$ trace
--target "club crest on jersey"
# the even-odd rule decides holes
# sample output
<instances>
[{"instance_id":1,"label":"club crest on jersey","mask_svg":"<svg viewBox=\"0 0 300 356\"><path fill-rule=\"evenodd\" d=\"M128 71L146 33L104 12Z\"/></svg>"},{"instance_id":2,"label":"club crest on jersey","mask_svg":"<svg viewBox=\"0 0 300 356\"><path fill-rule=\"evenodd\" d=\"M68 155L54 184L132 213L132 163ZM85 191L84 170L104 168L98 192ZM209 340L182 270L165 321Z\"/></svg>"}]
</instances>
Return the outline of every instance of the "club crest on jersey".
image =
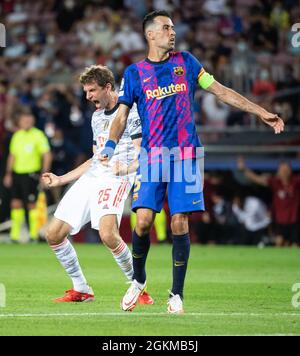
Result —
<instances>
[{"instance_id":1,"label":"club crest on jersey","mask_svg":"<svg viewBox=\"0 0 300 356\"><path fill-rule=\"evenodd\" d=\"M104 120L102 123L102 131L106 131L108 129L109 125L109 120Z\"/></svg>"},{"instance_id":2,"label":"club crest on jersey","mask_svg":"<svg viewBox=\"0 0 300 356\"><path fill-rule=\"evenodd\" d=\"M184 70L182 66L177 66L179 67L174 67L174 74L178 76L182 76L184 74Z\"/></svg>"}]
</instances>

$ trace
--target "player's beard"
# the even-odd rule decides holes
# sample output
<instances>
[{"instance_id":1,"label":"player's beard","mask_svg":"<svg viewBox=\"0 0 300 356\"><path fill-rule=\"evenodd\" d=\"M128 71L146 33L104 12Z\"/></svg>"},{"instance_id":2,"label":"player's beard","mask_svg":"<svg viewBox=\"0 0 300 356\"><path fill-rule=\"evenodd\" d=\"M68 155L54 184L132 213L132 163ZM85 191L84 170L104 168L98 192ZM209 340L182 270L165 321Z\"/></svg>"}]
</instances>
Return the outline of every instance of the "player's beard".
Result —
<instances>
[{"instance_id":1,"label":"player's beard","mask_svg":"<svg viewBox=\"0 0 300 356\"><path fill-rule=\"evenodd\" d=\"M169 45L168 52L170 52L174 50L175 46L175 40L173 41L169 41Z\"/></svg>"},{"instance_id":2,"label":"player's beard","mask_svg":"<svg viewBox=\"0 0 300 356\"><path fill-rule=\"evenodd\" d=\"M105 109L106 105L107 105L105 101L101 100L94 100L93 102L94 104L98 110L101 110Z\"/></svg>"},{"instance_id":3,"label":"player's beard","mask_svg":"<svg viewBox=\"0 0 300 356\"><path fill-rule=\"evenodd\" d=\"M169 53L173 51L175 47L175 45L173 46L169 46L167 50L166 49L166 53Z\"/></svg>"}]
</instances>

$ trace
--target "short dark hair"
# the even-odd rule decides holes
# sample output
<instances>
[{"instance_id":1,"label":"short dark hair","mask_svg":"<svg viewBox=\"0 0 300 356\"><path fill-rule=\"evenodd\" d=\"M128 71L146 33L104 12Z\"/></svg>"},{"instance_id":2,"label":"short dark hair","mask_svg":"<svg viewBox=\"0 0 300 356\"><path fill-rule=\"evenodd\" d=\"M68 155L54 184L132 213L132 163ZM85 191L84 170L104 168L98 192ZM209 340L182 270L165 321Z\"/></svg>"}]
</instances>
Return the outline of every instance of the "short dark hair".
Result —
<instances>
[{"instance_id":1,"label":"short dark hair","mask_svg":"<svg viewBox=\"0 0 300 356\"><path fill-rule=\"evenodd\" d=\"M112 90L115 90L115 81L114 76L112 72L108 67L100 65L92 65L89 67L85 68L85 70L81 74L79 80L82 85L91 84L89 83L95 82L101 87L105 87L107 83L110 83L112 87Z\"/></svg>"},{"instance_id":2,"label":"short dark hair","mask_svg":"<svg viewBox=\"0 0 300 356\"><path fill-rule=\"evenodd\" d=\"M171 19L171 16L167 11L163 10L156 10L149 13L144 17L143 24L143 33L145 34L146 27L150 24L152 24L153 23L155 18L159 16L162 16L167 17Z\"/></svg>"},{"instance_id":3,"label":"short dark hair","mask_svg":"<svg viewBox=\"0 0 300 356\"><path fill-rule=\"evenodd\" d=\"M33 113L30 107L26 105L23 106L21 105L16 108L14 113L17 118L18 116L18 118L22 116L33 116Z\"/></svg>"},{"instance_id":4,"label":"short dark hair","mask_svg":"<svg viewBox=\"0 0 300 356\"><path fill-rule=\"evenodd\" d=\"M32 116L35 120L35 118L32 111L30 107L26 105L18 105L14 110L12 116L12 120L14 123L14 124L18 125L20 120L23 116Z\"/></svg>"}]
</instances>

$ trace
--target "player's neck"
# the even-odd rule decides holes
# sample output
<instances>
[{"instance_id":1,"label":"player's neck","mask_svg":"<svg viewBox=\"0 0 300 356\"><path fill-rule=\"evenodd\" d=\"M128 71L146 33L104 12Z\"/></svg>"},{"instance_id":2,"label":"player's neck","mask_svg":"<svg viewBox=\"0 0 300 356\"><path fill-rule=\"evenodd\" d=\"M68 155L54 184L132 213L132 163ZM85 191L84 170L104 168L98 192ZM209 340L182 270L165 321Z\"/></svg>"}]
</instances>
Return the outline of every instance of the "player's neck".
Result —
<instances>
[{"instance_id":1,"label":"player's neck","mask_svg":"<svg viewBox=\"0 0 300 356\"><path fill-rule=\"evenodd\" d=\"M148 57L149 60L153 62L160 62L165 60L169 58L169 52L164 52L166 51L158 48L149 48Z\"/></svg>"},{"instance_id":2,"label":"player's neck","mask_svg":"<svg viewBox=\"0 0 300 356\"><path fill-rule=\"evenodd\" d=\"M105 108L106 111L110 111L111 110L117 105L118 99L118 94L115 92L111 92L108 104L107 105Z\"/></svg>"}]
</instances>

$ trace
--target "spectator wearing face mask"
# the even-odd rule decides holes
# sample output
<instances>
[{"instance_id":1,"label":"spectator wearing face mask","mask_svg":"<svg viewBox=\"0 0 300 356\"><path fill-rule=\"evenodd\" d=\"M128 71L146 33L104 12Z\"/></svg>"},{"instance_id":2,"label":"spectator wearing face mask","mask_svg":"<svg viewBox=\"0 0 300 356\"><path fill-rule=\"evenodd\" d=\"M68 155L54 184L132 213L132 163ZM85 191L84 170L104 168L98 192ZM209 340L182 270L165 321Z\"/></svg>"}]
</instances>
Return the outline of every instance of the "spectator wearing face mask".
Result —
<instances>
[{"instance_id":1,"label":"spectator wearing face mask","mask_svg":"<svg viewBox=\"0 0 300 356\"><path fill-rule=\"evenodd\" d=\"M270 74L268 70L264 68L264 69L261 70L259 74L259 78L255 81L253 85L252 90L253 95L258 96L269 94L273 94L276 90L275 84L271 81Z\"/></svg>"},{"instance_id":2,"label":"spectator wearing face mask","mask_svg":"<svg viewBox=\"0 0 300 356\"><path fill-rule=\"evenodd\" d=\"M145 49L145 45L143 39L141 35L135 31L133 29L129 22L130 21L123 21L119 32L114 36L112 45L114 46L119 45L121 48L123 52L128 53L136 51L141 51Z\"/></svg>"}]
</instances>

